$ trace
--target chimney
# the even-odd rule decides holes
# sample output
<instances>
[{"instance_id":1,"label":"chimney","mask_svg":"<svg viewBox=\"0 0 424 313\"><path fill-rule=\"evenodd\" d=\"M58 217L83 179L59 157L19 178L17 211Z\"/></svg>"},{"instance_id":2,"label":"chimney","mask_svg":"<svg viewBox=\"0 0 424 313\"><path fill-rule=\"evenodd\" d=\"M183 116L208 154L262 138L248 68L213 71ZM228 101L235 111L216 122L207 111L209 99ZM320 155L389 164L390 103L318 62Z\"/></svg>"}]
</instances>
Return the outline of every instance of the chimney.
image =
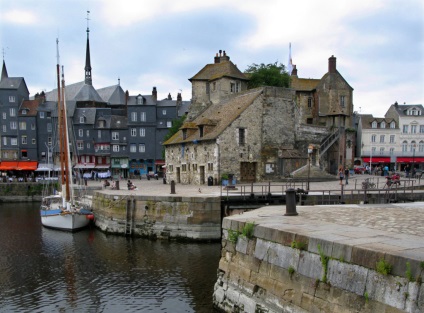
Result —
<instances>
[{"instance_id":1,"label":"chimney","mask_svg":"<svg viewBox=\"0 0 424 313\"><path fill-rule=\"evenodd\" d=\"M297 77L298 76L297 72L297 68L296 65L293 65L293 70L292 68L291 76L296 76Z\"/></svg>"},{"instance_id":2,"label":"chimney","mask_svg":"<svg viewBox=\"0 0 424 313\"><path fill-rule=\"evenodd\" d=\"M172 100L171 94L169 92L168 97L167 99L169 100Z\"/></svg>"},{"instance_id":3,"label":"chimney","mask_svg":"<svg viewBox=\"0 0 424 313\"><path fill-rule=\"evenodd\" d=\"M223 56L220 58L222 62L223 60L228 61L230 60L229 56L227 56L226 51L225 53L225 49L223 52Z\"/></svg>"},{"instance_id":4,"label":"chimney","mask_svg":"<svg viewBox=\"0 0 424 313\"><path fill-rule=\"evenodd\" d=\"M219 55L221 58L222 54L222 50L219 50Z\"/></svg>"},{"instance_id":5,"label":"chimney","mask_svg":"<svg viewBox=\"0 0 424 313\"><path fill-rule=\"evenodd\" d=\"M182 97L181 93L178 93L177 96L177 102L181 102L182 101Z\"/></svg>"},{"instance_id":6,"label":"chimney","mask_svg":"<svg viewBox=\"0 0 424 313\"><path fill-rule=\"evenodd\" d=\"M127 106L129 97L129 92L130 91L126 90L125 95L125 103Z\"/></svg>"},{"instance_id":7,"label":"chimney","mask_svg":"<svg viewBox=\"0 0 424 313\"><path fill-rule=\"evenodd\" d=\"M219 63L220 60L217 52L216 55L214 58L214 63L216 63L214 64Z\"/></svg>"},{"instance_id":8,"label":"chimney","mask_svg":"<svg viewBox=\"0 0 424 313\"><path fill-rule=\"evenodd\" d=\"M335 73L336 71L336 58L332 55L329 59L328 68L328 72L331 73Z\"/></svg>"},{"instance_id":9,"label":"chimney","mask_svg":"<svg viewBox=\"0 0 424 313\"><path fill-rule=\"evenodd\" d=\"M157 101L157 91L156 87L153 87L152 93L152 97L155 102Z\"/></svg>"}]
</instances>

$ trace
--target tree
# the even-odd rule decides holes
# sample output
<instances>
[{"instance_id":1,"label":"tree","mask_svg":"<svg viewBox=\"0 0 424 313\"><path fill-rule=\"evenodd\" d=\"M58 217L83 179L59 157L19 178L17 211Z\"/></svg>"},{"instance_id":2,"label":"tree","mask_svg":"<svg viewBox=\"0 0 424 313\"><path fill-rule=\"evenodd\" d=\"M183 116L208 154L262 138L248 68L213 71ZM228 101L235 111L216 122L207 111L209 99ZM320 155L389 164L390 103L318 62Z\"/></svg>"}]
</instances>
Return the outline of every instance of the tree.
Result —
<instances>
[{"instance_id":1,"label":"tree","mask_svg":"<svg viewBox=\"0 0 424 313\"><path fill-rule=\"evenodd\" d=\"M169 139L175 134L177 133L183 124L186 118L186 115L184 115L177 119L172 121L172 127L169 128L168 132L164 137L163 142L165 142ZM165 155L165 150L163 147L162 154L164 158Z\"/></svg>"},{"instance_id":2,"label":"tree","mask_svg":"<svg viewBox=\"0 0 424 313\"><path fill-rule=\"evenodd\" d=\"M288 73L287 73L283 64L277 62L265 65L264 63L260 64L261 65L255 64L250 65L245 72L249 78L248 88L254 88L264 86L289 87L290 83L290 77Z\"/></svg>"}]
</instances>

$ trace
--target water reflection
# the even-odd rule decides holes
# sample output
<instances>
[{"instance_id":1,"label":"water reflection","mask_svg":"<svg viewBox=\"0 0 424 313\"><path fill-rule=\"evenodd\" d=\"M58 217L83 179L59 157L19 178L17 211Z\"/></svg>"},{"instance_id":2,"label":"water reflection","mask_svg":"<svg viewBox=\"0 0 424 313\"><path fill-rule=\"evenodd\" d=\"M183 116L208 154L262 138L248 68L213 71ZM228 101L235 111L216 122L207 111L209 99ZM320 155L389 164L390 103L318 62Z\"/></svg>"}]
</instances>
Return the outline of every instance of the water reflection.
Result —
<instances>
[{"instance_id":1,"label":"water reflection","mask_svg":"<svg viewBox=\"0 0 424 313\"><path fill-rule=\"evenodd\" d=\"M90 229L75 233L70 233L42 228L39 218L37 205L20 204L4 205L0 209L0 259L0 312L158 312L212 312L212 296L220 254L220 244L187 244L171 242L151 241L139 238L133 239L105 234L95 229Z\"/></svg>"}]
</instances>

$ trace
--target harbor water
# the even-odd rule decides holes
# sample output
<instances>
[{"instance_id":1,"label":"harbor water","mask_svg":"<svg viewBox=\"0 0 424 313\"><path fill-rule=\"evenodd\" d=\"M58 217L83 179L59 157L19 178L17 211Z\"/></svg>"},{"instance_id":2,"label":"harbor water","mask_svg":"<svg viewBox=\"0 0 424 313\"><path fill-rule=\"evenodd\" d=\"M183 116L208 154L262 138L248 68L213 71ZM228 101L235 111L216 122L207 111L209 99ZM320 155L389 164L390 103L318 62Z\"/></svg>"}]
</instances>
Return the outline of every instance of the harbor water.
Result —
<instances>
[{"instance_id":1,"label":"harbor water","mask_svg":"<svg viewBox=\"0 0 424 313\"><path fill-rule=\"evenodd\" d=\"M141 238L130 238L106 234L94 228L71 233L43 228L39 216L39 203L17 203L9 204L1 203L0 208L0 312L213 312L212 297L220 255L221 243L186 243L162 241L153 241Z\"/></svg>"}]
</instances>

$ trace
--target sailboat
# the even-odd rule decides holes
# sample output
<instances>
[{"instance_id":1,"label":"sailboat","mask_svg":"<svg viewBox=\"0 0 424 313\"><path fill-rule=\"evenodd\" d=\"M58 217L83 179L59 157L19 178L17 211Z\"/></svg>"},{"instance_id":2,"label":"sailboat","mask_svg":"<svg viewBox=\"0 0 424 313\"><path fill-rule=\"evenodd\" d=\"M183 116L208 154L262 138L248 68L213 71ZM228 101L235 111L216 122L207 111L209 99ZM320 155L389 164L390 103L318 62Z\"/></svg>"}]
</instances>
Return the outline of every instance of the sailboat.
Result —
<instances>
[{"instance_id":1,"label":"sailboat","mask_svg":"<svg viewBox=\"0 0 424 313\"><path fill-rule=\"evenodd\" d=\"M73 181L72 176L70 155L69 146L69 139L67 115L65 90L64 70L62 66L62 87L60 81L60 74L59 55L58 40L56 40L57 44L57 70L58 92L58 123L59 145L59 150L61 170L61 191L47 196L43 197L40 209L41 221L42 225L46 227L69 231L75 231L83 228L89 225L90 221L94 219L92 211L80 204L76 204L73 192L72 183Z\"/></svg>"}]
</instances>

